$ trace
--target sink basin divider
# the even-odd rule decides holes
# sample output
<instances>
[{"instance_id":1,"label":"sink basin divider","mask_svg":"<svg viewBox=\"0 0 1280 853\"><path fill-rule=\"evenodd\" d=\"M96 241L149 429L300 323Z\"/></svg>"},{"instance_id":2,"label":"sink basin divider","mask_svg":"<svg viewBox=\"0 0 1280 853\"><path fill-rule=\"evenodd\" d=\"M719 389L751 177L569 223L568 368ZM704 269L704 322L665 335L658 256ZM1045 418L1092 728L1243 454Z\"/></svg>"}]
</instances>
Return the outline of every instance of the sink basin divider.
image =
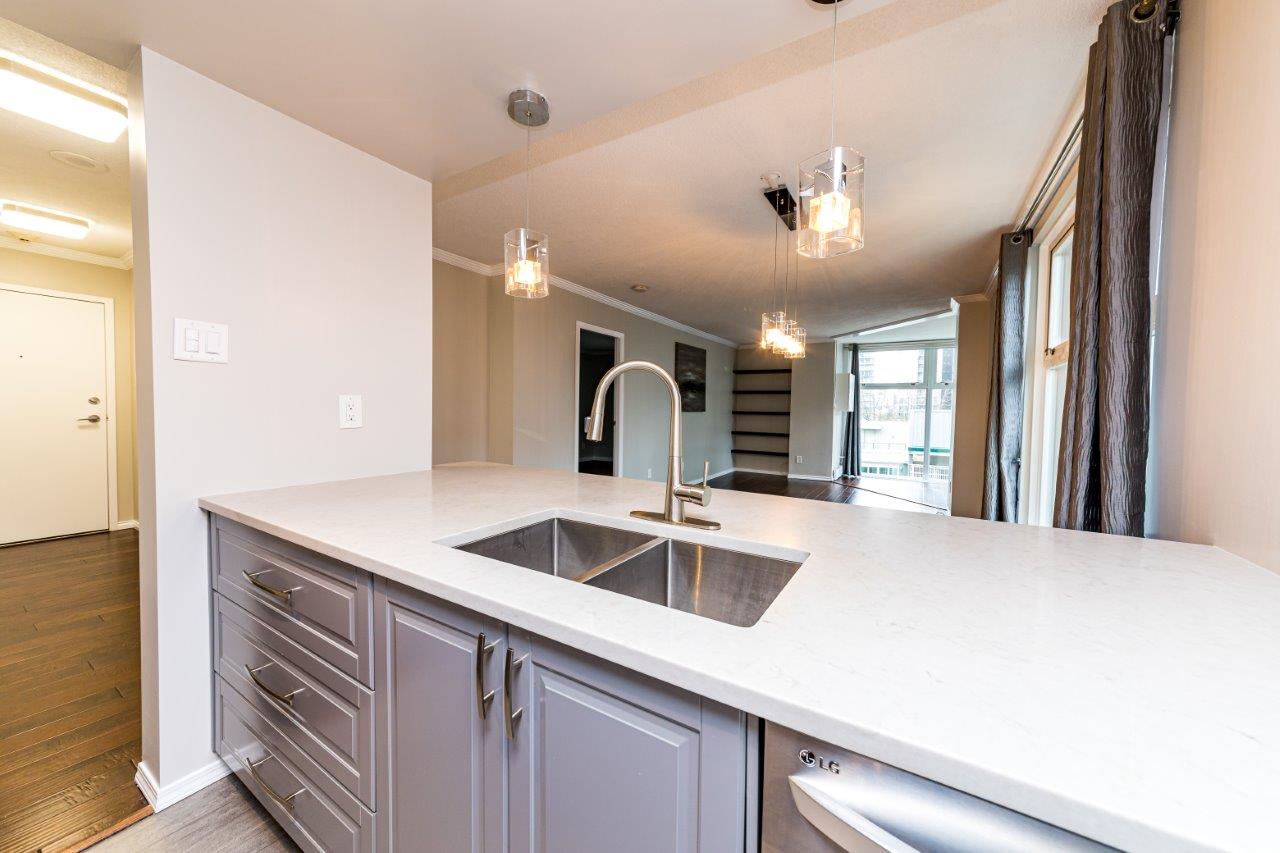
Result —
<instances>
[{"instance_id":1,"label":"sink basin divider","mask_svg":"<svg viewBox=\"0 0 1280 853\"><path fill-rule=\"evenodd\" d=\"M664 538L656 537L584 572L572 580L581 583L585 583L606 573L637 556L660 547L666 547L671 540Z\"/></svg>"}]
</instances>

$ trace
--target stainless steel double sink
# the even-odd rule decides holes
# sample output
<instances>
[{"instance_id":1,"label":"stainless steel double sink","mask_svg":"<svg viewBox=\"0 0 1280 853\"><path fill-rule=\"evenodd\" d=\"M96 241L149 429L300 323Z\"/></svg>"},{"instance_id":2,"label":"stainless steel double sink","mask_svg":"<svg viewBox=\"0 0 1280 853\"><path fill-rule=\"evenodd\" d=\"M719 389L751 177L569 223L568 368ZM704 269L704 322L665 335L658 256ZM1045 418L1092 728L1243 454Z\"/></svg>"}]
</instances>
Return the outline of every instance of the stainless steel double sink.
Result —
<instances>
[{"instance_id":1,"label":"stainless steel double sink","mask_svg":"<svg viewBox=\"0 0 1280 853\"><path fill-rule=\"evenodd\" d=\"M802 563L556 517L454 547L468 552L736 626L747 627L756 624Z\"/></svg>"}]
</instances>

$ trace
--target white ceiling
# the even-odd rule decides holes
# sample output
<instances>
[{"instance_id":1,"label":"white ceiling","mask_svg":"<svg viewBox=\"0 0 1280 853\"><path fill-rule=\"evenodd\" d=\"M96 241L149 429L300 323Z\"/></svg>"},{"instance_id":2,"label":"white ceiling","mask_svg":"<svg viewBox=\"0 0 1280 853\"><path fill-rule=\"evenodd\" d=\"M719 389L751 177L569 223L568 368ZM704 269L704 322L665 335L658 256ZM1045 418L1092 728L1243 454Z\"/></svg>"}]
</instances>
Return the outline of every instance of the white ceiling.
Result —
<instances>
[{"instance_id":1,"label":"white ceiling","mask_svg":"<svg viewBox=\"0 0 1280 853\"><path fill-rule=\"evenodd\" d=\"M524 140L505 116L506 93L524 85L542 91L554 104L550 131L565 129L821 29L828 19L824 7L802 0L645 0L638 2L563 0L368 0L320 3L315 0L222 0L215 2L176 0L5 0L0 12L8 18L123 69L141 43L198 72L417 175L436 180L519 147ZM883 5L891 0L845 0L861 10Z\"/></svg>"},{"instance_id":2,"label":"white ceiling","mask_svg":"<svg viewBox=\"0 0 1280 853\"><path fill-rule=\"evenodd\" d=\"M732 340L750 341L768 300L774 217L759 195L759 174L777 170L790 182L795 163L826 145L830 9L804 0L648 0L644 3L396 0L317 4L312 0L195 2L191 0L5 0L3 15L119 67L127 65L139 43L393 164L436 182L435 246L489 264L500 261L500 235L521 222L523 208L522 133L504 116L505 94L517 85L538 88L552 100L552 123L537 135L533 224L552 235L553 272L574 282ZM842 5L839 140L867 153L867 248L853 257L802 264L801 315L812 337L828 336L945 308L947 296L982 289L994 259L996 236L1016 216L1082 82L1086 54L1108 0L846 0ZM47 191L46 204L127 228L126 150L90 152L112 169L104 177L78 173L47 158L53 139L0 130L0 178ZM72 176L79 182L80 205L57 203ZM629 290L638 281L652 288L643 295Z\"/></svg>"},{"instance_id":3,"label":"white ceiling","mask_svg":"<svg viewBox=\"0 0 1280 853\"><path fill-rule=\"evenodd\" d=\"M866 154L866 248L852 256L801 263L800 319L812 338L832 336L946 308L951 296L983 290L996 258L999 232L1013 223L1082 85L1087 53L1107 0L1006 0L969 6L973 11L933 25L926 18L839 61L839 141ZM673 117L540 164L534 174L533 227L551 235L553 274L733 341L747 342L758 334L760 312L768 309L775 218L760 193L760 174L773 170L792 183L796 162L825 148L829 131L829 71L821 65L687 112L654 110ZM524 177L494 169L496 180L436 201L435 245L490 265L501 261L502 234L523 221ZM919 5L901 1L869 19ZM650 286L644 295L629 290L636 282ZM841 36L860 26L854 19Z\"/></svg>"},{"instance_id":4,"label":"white ceiling","mask_svg":"<svg viewBox=\"0 0 1280 853\"><path fill-rule=\"evenodd\" d=\"M95 222L87 238L79 241L49 235L9 231L0 226L1 242L12 247L14 240L83 252L118 261L131 250L131 226L127 132L116 143L102 143L8 111L0 111L0 198L15 200L82 216ZM125 77L124 72L0 19L0 47L78 78L118 95L124 95ZM61 163L49 155L54 151L69 151L92 158L105 167L105 171L90 172Z\"/></svg>"}]
</instances>

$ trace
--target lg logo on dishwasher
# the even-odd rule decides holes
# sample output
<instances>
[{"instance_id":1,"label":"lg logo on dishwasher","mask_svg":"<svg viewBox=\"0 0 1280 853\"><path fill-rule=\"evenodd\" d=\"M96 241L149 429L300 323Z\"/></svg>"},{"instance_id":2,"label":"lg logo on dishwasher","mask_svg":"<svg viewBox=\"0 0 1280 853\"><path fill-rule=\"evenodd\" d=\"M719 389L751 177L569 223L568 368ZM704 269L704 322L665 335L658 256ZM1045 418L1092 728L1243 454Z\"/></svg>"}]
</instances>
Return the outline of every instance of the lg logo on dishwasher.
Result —
<instances>
[{"instance_id":1,"label":"lg logo on dishwasher","mask_svg":"<svg viewBox=\"0 0 1280 853\"><path fill-rule=\"evenodd\" d=\"M837 775L841 772L839 762L829 761L808 749L804 749L799 752L799 758L804 765L811 767L815 767Z\"/></svg>"}]
</instances>

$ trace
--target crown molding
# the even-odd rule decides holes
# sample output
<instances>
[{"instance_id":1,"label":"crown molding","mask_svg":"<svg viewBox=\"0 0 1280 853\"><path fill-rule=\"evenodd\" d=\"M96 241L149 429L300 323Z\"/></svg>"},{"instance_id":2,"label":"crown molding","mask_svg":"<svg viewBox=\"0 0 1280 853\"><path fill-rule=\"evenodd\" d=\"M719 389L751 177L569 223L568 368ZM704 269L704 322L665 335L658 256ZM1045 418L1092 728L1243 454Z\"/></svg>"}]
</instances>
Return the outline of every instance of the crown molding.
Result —
<instances>
[{"instance_id":1,"label":"crown molding","mask_svg":"<svg viewBox=\"0 0 1280 853\"><path fill-rule=\"evenodd\" d=\"M492 277L501 273L501 265L487 265L469 258L438 248L433 248L432 255L435 260L488 277Z\"/></svg>"},{"instance_id":2,"label":"crown molding","mask_svg":"<svg viewBox=\"0 0 1280 853\"><path fill-rule=\"evenodd\" d=\"M124 264L126 269L132 269L134 265L134 251L132 248L120 257L120 261Z\"/></svg>"},{"instance_id":3,"label":"crown molding","mask_svg":"<svg viewBox=\"0 0 1280 853\"><path fill-rule=\"evenodd\" d=\"M737 343L690 326L623 301L554 275L550 279L550 285L601 303L608 306L698 337L731 347L738 347ZM433 259L445 263L488 277L494 277L502 275L502 264L489 265L437 248L433 248Z\"/></svg>"},{"instance_id":4,"label":"crown molding","mask_svg":"<svg viewBox=\"0 0 1280 853\"><path fill-rule=\"evenodd\" d=\"M125 270L132 268L132 250L127 255L127 262L123 256L119 258L35 242L28 242L4 235L0 235L0 248L37 254L84 263Z\"/></svg>"}]
</instances>

